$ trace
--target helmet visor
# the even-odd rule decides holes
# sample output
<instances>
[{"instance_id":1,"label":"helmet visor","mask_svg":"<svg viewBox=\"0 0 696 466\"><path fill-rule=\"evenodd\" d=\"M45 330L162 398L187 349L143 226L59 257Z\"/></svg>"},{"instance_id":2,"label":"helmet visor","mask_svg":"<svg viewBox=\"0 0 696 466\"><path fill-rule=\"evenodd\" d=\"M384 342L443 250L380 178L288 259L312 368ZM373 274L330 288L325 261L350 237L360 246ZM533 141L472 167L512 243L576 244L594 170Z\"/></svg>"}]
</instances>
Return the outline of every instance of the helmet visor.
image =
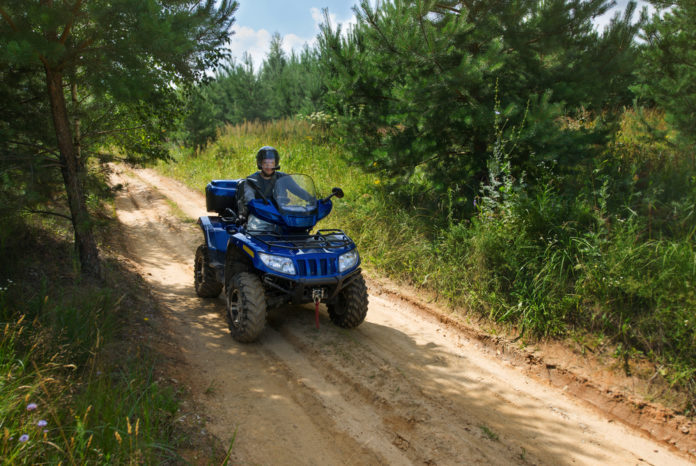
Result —
<instances>
[{"instance_id":1,"label":"helmet visor","mask_svg":"<svg viewBox=\"0 0 696 466\"><path fill-rule=\"evenodd\" d=\"M261 164L262 168L275 168L276 164L275 158L266 158L262 160Z\"/></svg>"}]
</instances>

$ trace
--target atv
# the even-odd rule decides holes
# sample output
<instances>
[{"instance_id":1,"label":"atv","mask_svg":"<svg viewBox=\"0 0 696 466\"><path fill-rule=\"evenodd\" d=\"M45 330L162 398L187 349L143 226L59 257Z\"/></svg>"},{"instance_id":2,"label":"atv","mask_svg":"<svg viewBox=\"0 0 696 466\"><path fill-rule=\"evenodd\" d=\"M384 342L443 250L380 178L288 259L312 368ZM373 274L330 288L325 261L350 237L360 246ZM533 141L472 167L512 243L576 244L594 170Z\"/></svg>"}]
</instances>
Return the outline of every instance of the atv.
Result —
<instances>
[{"instance_id":1,"label":"atv","mask_svg":"<svg viewBox=\"0 0 696 466\"><path fill-rule=\"evenodd\" d=\"M295 174L282 176L277 179L271 199L266 198L251 179L227 180L213 180L206 187L206 210L218 214L214 216L203 216L198 219L205 241L197 248L194 264L194 283L197 296L214 299L224 290L226 298L226 315L232 337L239 342L254 342L264 330L268 310L291 304L315 303L315 326L319 327L319 303L326 303L331 322L342 328L354 328L361 324L366 316L368 305L367 288L360 269L360 258L354 242L340 229L322 229L311 233L317 222L327 216L332 208L331 197L343 198L343 190L334 187L330 196L317 200L313 179L306 175ZM246 216L240 213L246 182L255 189L257 198L248 202Z\"/></svg>"}]
</instances>

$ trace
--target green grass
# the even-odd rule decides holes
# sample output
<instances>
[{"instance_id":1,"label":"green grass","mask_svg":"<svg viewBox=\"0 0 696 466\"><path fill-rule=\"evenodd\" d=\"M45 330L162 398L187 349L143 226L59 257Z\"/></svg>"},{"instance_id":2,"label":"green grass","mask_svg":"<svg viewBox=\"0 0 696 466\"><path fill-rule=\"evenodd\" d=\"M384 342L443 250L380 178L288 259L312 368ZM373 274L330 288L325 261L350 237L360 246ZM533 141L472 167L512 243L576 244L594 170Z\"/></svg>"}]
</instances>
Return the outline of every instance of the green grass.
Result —
<instances>
[{"instance_id":1,"label":"green grass","mask_svg":"<svg viewBox=\"0 0 696 466\"><path fill-rule=\"evenodd\" d=\"M494 441L498 441L499 440L499 436L493 431L488 427L485 425L480 425L479 427L481 430L484 436L490 440Z\"/></svg>"},{"instance_id":2,"label":"green grass","mask_svg":"<svg viewBox=\"0 0 696 466\"><path fill-rule=\"evenodd\" d=\"M75 272L73 248L70 237L57 234L64 228L49 221L25 220L6 225L15 234L4 236L0 250L0 400L0 457L2 464L83 464L87 463L150 464L178 458L169 446L173 416L178 407L173 389L159 384L154 374L156 359L150 349L131 336L138 311L127 289L113 282L99 283L84 280ZM122 272L106 264L107 274L123 278Z\"/></svg>"},{"instance_id":3,"label":"green grass","mask_svg":"<svg viewBox=\"0 0 696 466\"><path fill-rule=\"evenodd\" d=\"M583 334L612 346L618 361L638 358L666 368L657 373L663 384L678 392L676 408L687 414L696 414L696 258L696 170L693 159L660 142L649 141L635 114L627 112L619 133L602 160L595 160L560 180L552 171L535 185L504 185L516 181L502 179L495 192L482 190L478 214L468 219L456 218L451 205L472 200L433 198L432 191L417 175L409 179L390 179L384 172L366 173L350 164L350 156L337 139L315 129L307 122L289 120L264 124L252 123L224 129L214 143L198 153L182 148L172 164L160 164L159 169L202 192L210 179L243 177L255 171L255 150L264 145L273 145L280 150L283 171L312 174L321 194L327 194L333 185L343 188L347 197L335 201L333 214L317 226L342 228L357 242L364 265L433 293L454 307L522 331L523 339L560 338ZM660 114L647 114L649 118L660 120Z\"/></svg>"}]
</instances>

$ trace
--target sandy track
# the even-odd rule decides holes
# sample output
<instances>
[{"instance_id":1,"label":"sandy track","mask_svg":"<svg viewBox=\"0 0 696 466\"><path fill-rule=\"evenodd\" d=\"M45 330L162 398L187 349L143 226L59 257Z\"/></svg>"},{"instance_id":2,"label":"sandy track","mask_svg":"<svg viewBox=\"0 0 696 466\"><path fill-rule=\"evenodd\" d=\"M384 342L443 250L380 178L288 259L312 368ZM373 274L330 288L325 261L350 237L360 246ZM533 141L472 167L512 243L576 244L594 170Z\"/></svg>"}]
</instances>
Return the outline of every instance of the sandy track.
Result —
<instances>
[{"instance_id":1,"label":"sandy track","mask_svg":"<svg viewBox=\"0 0 696 466\"><path fill-rule=\"evenodd\" d=\"M358 328L347 332L332 325L322 305L320 330L314 328L312 307L290 307L271 313L269 325L256 344L239 344L229 336L224 317L224 299L198 299L192 285L194 251L203 238L195 224L172 213L171 201L191 220L204 215L205 197L149 170L115 169L110 182L125 186L116 199L122 254L134 262L166 313L171 331L186 357L184 373L195 397L206 409L207 428L226 445L236 433L233 461L248 464L593 464L689 464L689 459L568 397L566 393L525 375L521 370L481 350L480 343L388 293L384 293L370 280L370 304L366 321Z\"/></svg>"}]
</instances>

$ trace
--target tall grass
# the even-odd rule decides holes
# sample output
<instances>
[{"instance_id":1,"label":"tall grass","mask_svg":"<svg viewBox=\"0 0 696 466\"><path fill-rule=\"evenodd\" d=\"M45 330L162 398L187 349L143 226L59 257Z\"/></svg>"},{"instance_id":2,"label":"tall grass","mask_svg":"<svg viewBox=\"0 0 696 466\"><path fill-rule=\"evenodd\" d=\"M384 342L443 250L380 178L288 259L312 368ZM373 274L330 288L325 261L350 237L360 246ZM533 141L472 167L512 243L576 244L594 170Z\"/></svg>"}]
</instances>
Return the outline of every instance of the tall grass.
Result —
<instances>
[{"instance_id":1,"label":"tall grass","mask_svg":"<svg viewBox=\"0 0 696 466\"><path fill-rule=\"evenodd\" d=\"M589 332L598 340L613 343L618 358L641 357L663 367L658 375L687 395L681 409L694 414L696 395L696 248L696 171L692 157L675 152L668 144L651 140L639 120L649 117L659 124L661 116L651 112L641 116L627 111L619 133L603 158L579 168L571 177L559 178L552 172L529 187L512 178L501 153L491 159L498 165L490 180L481 187L476 216L458 220L451 207L462 199L434 199L417 175L407 180L389 179L379 172L367 174L352 166L339 141L299 120L227 127L211 145L197 153L182 148L174 164L161 164L159 169L201 191L210 179L243 177L256 170L254 154L263 145L274 145L280 150L282 170L311 174L324 194L334 185L343 187L347 197L335 202L334 212L324 225L344 228L358 244L365 265L435 292L454 306L463 307L490 319L516 326L525 338L556 337Z\"/></svg>"},{"instance_id":2,"label":"tall grass","mask_svg":"<svg viewBox=\"0 0 696 466\"><path fill-rule=\"evenodd\" d=\"M168 446L172 417L177 407L172 389L159 385L153 376L154 358L145 346L127 340L133 315L127 304L129 297L113 290L109 284L85 282L75 272L71 241L55 234L55 229L38 222L18 222L8 225L14 234L4 236L0 252L0 417L0 457L3 464L70 464L103 463L130 464L155 463L175 456Z\"/></svg>"}]
</instances>

